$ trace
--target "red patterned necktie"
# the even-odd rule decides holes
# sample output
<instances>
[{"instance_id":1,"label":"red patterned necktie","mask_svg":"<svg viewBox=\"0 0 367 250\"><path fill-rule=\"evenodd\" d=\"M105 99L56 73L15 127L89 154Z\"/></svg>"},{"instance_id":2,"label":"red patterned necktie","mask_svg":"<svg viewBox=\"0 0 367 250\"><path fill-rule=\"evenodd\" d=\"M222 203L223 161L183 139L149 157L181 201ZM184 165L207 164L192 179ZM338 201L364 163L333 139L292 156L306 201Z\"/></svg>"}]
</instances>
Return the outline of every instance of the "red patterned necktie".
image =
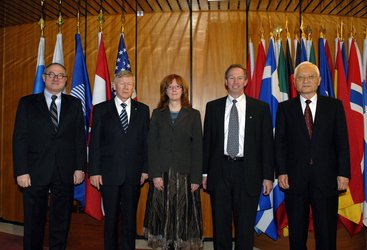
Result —
<instances>
[{"instance_id":1,"label":"red patterned necktie","mask_svg":"<svg viewBox=\"0 0 367 250\"><path fill-rule=\"evenodd\" d=\"M312 113L309 105L311 102L311 100L307 100L305 101L306 103L306 107L304 112L304 116L306 124L310 138L312 137L312 130L313 124Z\"/></svg>"}]
</instances>

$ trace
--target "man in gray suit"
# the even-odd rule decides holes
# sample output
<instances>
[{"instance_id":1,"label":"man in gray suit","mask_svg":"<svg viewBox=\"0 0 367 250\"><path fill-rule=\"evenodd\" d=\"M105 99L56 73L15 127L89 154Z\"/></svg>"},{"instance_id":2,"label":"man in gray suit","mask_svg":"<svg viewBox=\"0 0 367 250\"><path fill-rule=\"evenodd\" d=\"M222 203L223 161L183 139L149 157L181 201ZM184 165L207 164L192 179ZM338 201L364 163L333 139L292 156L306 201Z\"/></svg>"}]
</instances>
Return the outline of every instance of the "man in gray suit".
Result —
<instances>
[{"instance_id":1,"label":"man in gray suit","mask_svg":"<svg viewBox=\"0 0 367 250\"><path fill-rule=\"evenodd\" d=\"M225 85L228 92L228 96L207 103L204 125L204 144L203 187L210 192L214 229L214 249L219 250L227 250L232 249L232 214L235 230L235 250L253 249L253 231L261 187L263 187L263 194L268 195L272 190L274 174L273 137L270 111L267 104L244 95L244 88L248 82L245 68L241 65L235 64L229 66L225 73Z\"/></svg>"}]
</instances>

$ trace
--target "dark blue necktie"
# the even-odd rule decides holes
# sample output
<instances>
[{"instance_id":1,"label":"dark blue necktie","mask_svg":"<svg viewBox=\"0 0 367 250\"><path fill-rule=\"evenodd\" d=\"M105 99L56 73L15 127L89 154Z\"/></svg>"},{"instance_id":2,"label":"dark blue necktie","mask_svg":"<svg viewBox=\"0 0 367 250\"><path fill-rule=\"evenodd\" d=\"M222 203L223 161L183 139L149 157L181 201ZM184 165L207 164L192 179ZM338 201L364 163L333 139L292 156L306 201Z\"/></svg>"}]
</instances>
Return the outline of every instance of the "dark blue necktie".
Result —
<instances>
[{"instance_id":1,"label":"dark blue necktie","mask_svg":"<svg viewBox=\"0 0 367 250\"><path fill-rule=\"evenodd\" d=\"M123 103L121 103L122 110L119 116L123 127L124 133L126 133L128 128L128 119L126 109L127 104Z\"/></svg>"}]
</instances>

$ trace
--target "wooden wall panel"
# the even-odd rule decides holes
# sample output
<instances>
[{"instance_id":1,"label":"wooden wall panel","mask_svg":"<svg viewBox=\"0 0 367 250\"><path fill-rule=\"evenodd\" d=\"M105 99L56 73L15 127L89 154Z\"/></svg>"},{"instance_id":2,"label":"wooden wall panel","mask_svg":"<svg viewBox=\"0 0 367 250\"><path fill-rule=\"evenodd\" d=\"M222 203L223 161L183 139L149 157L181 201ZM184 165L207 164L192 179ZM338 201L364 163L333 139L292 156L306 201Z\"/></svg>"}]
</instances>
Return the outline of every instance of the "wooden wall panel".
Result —
<instances>
[{"instance_id":1,"label":"wooden wall panel","mask_svg":"<svg viewBox=\"0 0 367 250\"><path fill-rule=\"evenodd\" d=\"M137 71L137 92L139 100L149 105L151 110L155 108L159 99L159 83L166 74L176 73L182 75L188 82L192 73L193 106L200 111L203 119L205 114L205 106L207 102L225 95L224 80L224 72L228 65L234 63L246 64L246 13L242 11L210 11L208 12L193 12L193 71L190 72L190 28L189 12L146 14L138 19L133 15L126 15L125 41L133 71ZM0 159L0 217L7 220L19 222L23 221L21 196L13 178L11 147L11 140L17 103L20 97L32 93L36 65L39 36L39 28L37 23L8 27L2 30L0 44L0 91L1 108L0 113L1 130ZM254 43L255 55L259 41L258 30L262 22L267 46L269 45L269 15L273 26L281 25L284 29L285 17L288 17L292 40L294 31L299 25L299 15L290 13L250 12L249 21L249 33ZM320 23L324 23L327 30L327 38L333 54L335 49L333 41L336 33L336 26L342 19L346 24L346 29L350 31L350 24L354 24L358 33L357 40L362 50L362 31L367 23L365 19L340 18L335 16L304 15L304 25L310 24L314 31L313 40L317 50L317 42ZM96 65L98 22L96 16L87 17L87 27L84 31L84 18L81 19L81 35L86 53L87 64L92 90ZM121 27L119 15L106 16L103 29L106 52L111 79L113 75ZM75 19L67 19L63 27L63 40L65 63L69 73L67 92L70 88L74 57L74 49ZM45 35L46 39L45 64L51 63L57 32L57 26L54 20L46 22ZM212 229L209 196L202 192L204 227L204 236L212 237ZM138 215L138 233L142 234L142 225L147 185L142 192ZM138 34L137 41L135 34L137 28ZM343 37L347 40L347 34Z\"/></svg>"},{"instance_id":2,"label":"wooden wall panel","mask_svg":"<svg viewBox=\"0 0 367 250\"><path fill-rule=\"evenodd\" d=\"M3 79L4 75L4 74L3 70L0 70L0 218L3 216L3 206L1 206L2 203L3 205L3 197L1 194L4 193L4 186L2 185L5 181L3 174L2 176L2 171L4 164L4 132L4 108L3 110L4 104L4 88L5 88ZM4 68L3 67L4 43L4 29L0 29L0 69Z\"/></svg>"}]
</instances>

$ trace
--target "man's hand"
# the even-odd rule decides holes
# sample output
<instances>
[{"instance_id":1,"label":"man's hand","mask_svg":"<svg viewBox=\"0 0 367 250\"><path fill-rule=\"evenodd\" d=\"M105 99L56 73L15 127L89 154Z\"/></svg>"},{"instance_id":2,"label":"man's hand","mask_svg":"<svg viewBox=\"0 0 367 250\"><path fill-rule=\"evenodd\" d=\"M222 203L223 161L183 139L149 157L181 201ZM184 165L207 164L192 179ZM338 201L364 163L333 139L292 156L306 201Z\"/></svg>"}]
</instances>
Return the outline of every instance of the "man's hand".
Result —
<instances>
[{"instance_id":1,"label":"man's hand","mask_svg":"<svg viewBox=\"0 0 367 250\"><path fill-rule=\"evenodd\" d=\"M154 187L158 190L161 191L165 190L164 189L164 183L162 178L160 177L156 177L158 178L153 178Z\"/></svg>"},{"instance_id":2,"label":"man's hand","mask_svg":"<svg viewBox=\"0 0 367 250\"><path fill-rule=\"evenodd\" d=\"M101 185L103 185L102 178L102 176L100 175L93 175L95 176L90 176L90 181L91 185L95 187L99 190Z\"/></svg>"},{"instance_id":3,"label":"man's hand","mask_svg":"<svg viewBox=\"0 0 367 250\"><path fill-rule=\"evenodd\" d=\"M145 181L146 180L147 180L149 176L148 175L147 173L143 173L141 174L140 185L143 185Z\"/></svg>"},{"instance_id":4,"label":"man's hand","mask_svg":"<svg viewBox=\"0 0 367 250\"><path fill-rule=\"evenodd\" d=\"M207 176L203 176L202 179L202 183L203 189L205 189L206 191L207 187Z\"/></svg>"},{"instance_id":5,"label":"man's hand","mask_svg":"<svg viewBox=\"0 0 367 250\"><path fill-rule=\"evenodd\" d=\"M264 178L263 185L263 194L265 195L269 195L273 188L273 181L265 179Z\"/></svg>"},{"instance_id":6,"label":"man's hand","mask_svg":"<svg viewBox=\"0 0 367 250\"><path fill-rule=\"evenodd\" d=\"M83 171L79 170L75 170L73 177L74 179L74 185L78 185L78 184L82 183L85 177L85 173Z\"/></svg>"},{"instance_id":7,"label":"man's hand","mask_svg":"<svg viewBox=\"0 0 367 250\"><path fill-rule=\"evenodd\" d=\"M278 182L280 187L284 189L289 189L290 185L289 187L288 176L287 174L282 174L284 175L279 175L278 178Z\"/></svg>"},{"instance_id":8,"label":"man's hand","mask_svg":"<svg viewBox=\"0 0 367 250\"><path fill-rule=\"evenodd\" d=\"M338 190L347 190L349 182L349 179L345 177L341 176L337 176L338 188Z\"/></svg>"},{"instance_id":9,"label":"man's hand","mask_svg":"<svg viewBox=\"0 0 367 250\"><path fill-rule=\"evenodd\" d=\"M29 174L25 174L23 175L17 176L17 183L20 187L25 188L31 186L31 181L30 176Z\"/></svg>"}]
</instances>

